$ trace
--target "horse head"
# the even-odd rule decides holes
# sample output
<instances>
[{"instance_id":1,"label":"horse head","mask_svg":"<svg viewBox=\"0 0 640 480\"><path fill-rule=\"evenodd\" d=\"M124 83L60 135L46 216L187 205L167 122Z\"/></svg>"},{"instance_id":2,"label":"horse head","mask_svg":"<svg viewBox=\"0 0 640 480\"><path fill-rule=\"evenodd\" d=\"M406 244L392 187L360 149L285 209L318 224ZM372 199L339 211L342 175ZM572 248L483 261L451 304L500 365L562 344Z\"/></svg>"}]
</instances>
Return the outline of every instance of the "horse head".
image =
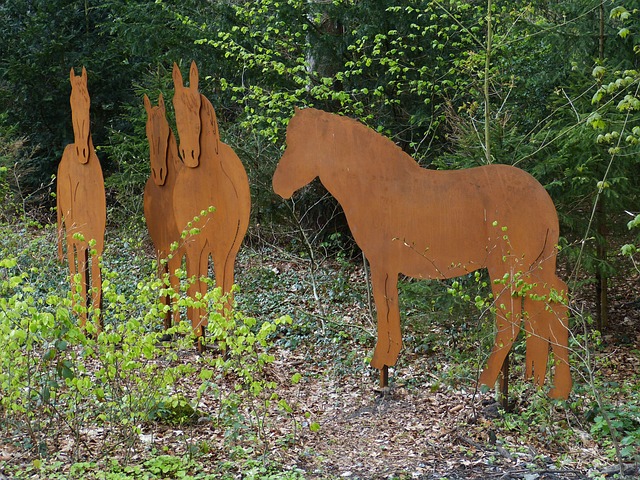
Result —
<instances>
[{"instance_id":1,"label":"horse head","mask_svg":"<svg viewBox=\"0 0 640 480\"><path fill-rule=\"evenodd\" d=\"M296 110L288 125L286 137L286 149L279 162L273 177L272 184L275 193L286 199L290 198L294 192L308 184L319 174L315 160L316 156L322 154L316 149L322 144L314 140L317 129L317 118L319 111L312 109Z\"/></svg>"},{"instance_id":2,"label":"horse head","mask_svg":"<svg viewBox=\"0 0 640 480\"><path fill-rule=\"evenodd\" d=\"M177 128L180 140L179 150L184 164L188 167L194 168L199 165L200 157L200 139L202 126L200 118L201 98L198 88L198 70L195 62L192 62L190 72L189 87L184 87L182 76L179 68L175 62L173 66L173 77L175 89L175 94L173 98L173 103L175 111Z\"/></svg>"},{"instance_id":3,"label":"horse head","mask_svg":"<svg viewBox=\"0 0 640 480\"><path fill-rule=\"evenodd\" d=\"M148 96L144 94L144 103L147 114L146 131L149 144L152 179L156 185L161 186L165 184L167 174L168 148L170 132L170 128L166 118L166 112L164 100L162 94L159 95L158 106L152 106Z\"/></svg>"},{"instance_id":4,"label":"horse head","mask_svg":"<svg viewBox=\"0 0 640 480\"><path fill-rule=\"evenodd\" d=\"M72 113L72 122L74 134L74 143L78 161L83 164L87 163L91 154L90 149L90 99L87 86L87 71L83 66L81 75L76 76L72 67L70 73L71 92L70 101Z\"/></svg>"}]
</instances>

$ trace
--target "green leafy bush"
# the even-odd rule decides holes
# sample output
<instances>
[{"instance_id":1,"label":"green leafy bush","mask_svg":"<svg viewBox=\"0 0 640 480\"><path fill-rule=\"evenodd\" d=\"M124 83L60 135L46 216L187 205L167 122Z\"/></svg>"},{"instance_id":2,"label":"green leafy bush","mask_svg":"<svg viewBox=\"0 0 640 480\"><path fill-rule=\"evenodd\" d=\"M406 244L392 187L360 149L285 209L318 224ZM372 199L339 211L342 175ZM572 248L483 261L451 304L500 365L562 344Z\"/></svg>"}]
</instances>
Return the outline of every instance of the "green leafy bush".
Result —
<instances>
[{"instance_id":1,"label":"green leafy bush","mask_svg":"<svg viewBox=\"0 0 640 480\"><path fill-rule=\"evenodd\" d=\"M52 228L43 229L38 235L15 236L16 225L3 225L0 262L0 382L0 425L12 438L21 439L20 447L34 456L45 456L54 451L62 438L71 438L73 458L97 458L115 445L134 447L145 424L156 422L182 426L205 416L235 437L268 444L266 430L272 408L285 408L275 393L275 383L267 378L264 368L274 360L270 352L275 340L273 334L280 326L292 322L288 316L260 323L236 310L220 313L226 301L219 288L213 288L199 301L206 304L210 313L207 337L216 349L201 358L199 365L182 359L184 350L194 351L191 324L183 321L166 332L161 331L162 319L169 308L158 300L167 293L178 299L174 307L183 310L195 303L183 293L190 281L182 271L183 285L180 292L171 292L167 279L156 279L155 269L142 266L150 259L131 256L125 265L114 261L110 262L118 271L103 267L103 311L89 310L86 330L78 327L76 318L83 308L73 304L64 268L55 261L54 232ZM218 404L217 412L202 412L199 405L205 394ZM99 446L86 441L87 432L100 430ZM104 328L99 334L95 327L99 314L104 318ZM174 338L170 345L160 341L165 332Z\"/></svg>"}]
</instances>

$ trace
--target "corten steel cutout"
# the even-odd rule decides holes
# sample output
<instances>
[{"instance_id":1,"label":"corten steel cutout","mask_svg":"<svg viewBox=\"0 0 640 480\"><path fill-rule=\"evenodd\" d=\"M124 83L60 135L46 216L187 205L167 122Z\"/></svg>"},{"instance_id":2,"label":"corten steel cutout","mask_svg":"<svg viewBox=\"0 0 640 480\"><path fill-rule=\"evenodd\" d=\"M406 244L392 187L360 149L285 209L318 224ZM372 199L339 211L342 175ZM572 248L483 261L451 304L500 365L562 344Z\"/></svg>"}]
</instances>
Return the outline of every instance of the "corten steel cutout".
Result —
<instances>
[{"instance_id":1,"label":"corten steel cutout","mask_svg":"<svg viewBox=\"0 0 640 480\"><path fill-rule=\"evenodd\" d=\"M81 75L76 76L72 67L70 72L71 92L70 98L74 136L74 143L66 146L57 171L57 201L58 255L61 262L63 257L63 234L66 241L67 255L70 270L72 290L75 288L74 276L80 273L81 299L83 307L102 308L102 288L100 262L99 258L103 251L106 220L106 203L103 176L99 160L95 152L90 131L90 99L87 87L87 72L83 66ZM85 326L87 318L86 308L80 315L80 325ZM88 288L91 284L91 302L87 298ZM95 240L95 246L88 245L90 240ZM97 329L102 328L100 319ZM90 250L95 250L94 254L90 256Z\"/></svg>"},{"instance_id":2,"label":"corten steel cutout","mask_svg":"<svg viewBox=\"0 0 640 480\"><path fill-rule=\"evenodd\" d=\"M273 177L273 190L284 198L290 198L294 192L318 177L325 187L341 204L355 240L370 262L372 284L378 319L378 338L371 365L381 370L381 379L385 378L386 368L395 364L402 345L397 284L399 273L416 278L445 279L460 276L484 267L488 268L497 312L497 331L494 346L479 381L493 387L524 318L527 335L526 374L540 386L544 384L550 346L555 358L554 386L549 395L558 398L567 398L572 384L569 370L567 308L560 298L567 286L556 276L556 248L559 230L556 210L547 192L532 176L517 168L503 165L492 165L456 171L425 170L391 141L354 120L310 108L296 111L287 128L287 146Z\"/></svg>"},{"instance_id":3,"label":"corten steel cutout","mask_svg":"<svg viewBox=\"0 0 640 480\"><path fill-rule=\"evenodd\" d=\"M179 139L179 151L184 164L176 180L173 197L175 217L178 228L184 230L204 210L214 207L216 211L192 223L200 232L185 239L187 275L196 277L196 282L189 287L188 294L195 299L198 292L204 295L207 290L207 284L199 279L208 275L209 256L211 256L215 269L216 286L221 287L223 293L230 293L234 282L235 259L248 228L251 202L248 178L243 165L233 150L220 140L217 120L214 108L207 98L198 92L198 72L196 64L192 62L190 69L189 87L185 87L179 67L174 63L173 74L175 93L173 100ZM191 308L187 310L195 333L199 337L203 335L207 320L205 308ZM231 298L226 305L231 306Z\"/></svg>"},{"instance_id":4,"label":"corten steel cutout","mask_svg":"<svg viewBox=\"0 0 640 480\"><path fill-rule=\"evenodd\" d=\"M171 250L171 245L175 242L180 242L180 231L177 226L174 215L173 200L174 190L178 174L183 166L178 154L177 142L166 118L166 110L163 96L160 94L157 106L152 106L148 96L144 95L144 103L147 114L146 131L150 152L151 173L144 190L144 214L150 236L154 245L158 264L158 273L161 279L167 273L169 278L169 283L174 292L179 292L179 281L175 274L176 269L180 268L183 255L182 248ZM177 324L181 318L177 308L167 312L164 321L165 329L171 328L172 321ZM161 299L163 305L171 305L171 300L169 294Z\"/></svg>"}]
</instances>

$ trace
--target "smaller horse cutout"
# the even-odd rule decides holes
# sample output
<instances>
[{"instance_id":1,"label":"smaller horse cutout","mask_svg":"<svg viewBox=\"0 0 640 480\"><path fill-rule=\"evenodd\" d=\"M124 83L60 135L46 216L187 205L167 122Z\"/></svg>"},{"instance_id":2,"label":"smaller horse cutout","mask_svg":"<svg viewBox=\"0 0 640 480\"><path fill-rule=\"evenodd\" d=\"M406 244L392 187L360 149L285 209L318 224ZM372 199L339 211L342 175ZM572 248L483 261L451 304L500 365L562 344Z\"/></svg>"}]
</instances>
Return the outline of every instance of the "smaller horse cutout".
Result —
<instances>
[{"instance_id":1,"label":"smaller horse cutout","mask_svg":"<svg viewBox=\"0 0 640 480\"><path fill-rule=\"evenodd\" d=\"M179 139L179 151L184 165L176 179L173 200L176 224L182 231L203 212L214 206L216 212L201 219L193 225L199 229L199 233L188 238L185 243L187 273L189 277L195 276L196 282L189 287L188 293L193 298L206 293L207 285L201 278L208 276L209 256L214 261L216 285L226 294L230 294L234 281L234 270L236 257L248 228L251 202L248 178L242 163L233 150L220 140L216 115L211 102L198 91L198 72L196 64L192 62L190 70L189 86L185 88L179 67L174 63L173 76L175 91L173 102ZM206 310L202 308L191 308L187 310L196 336L201 337L207 324ZM231 298L226 305L231 306Z\"/></svg>"},{"instance_id":2,"label":"smaller horse cutout","mask_svg":"<svg viewBox=\"0 0 640 480\"><path fill-rule=\"evenodd\" d=\"M99 160L95 152L90 131L90 99L87 87L87 72L83 66L81 75L76 76L72 67L70 72L71 92L70 98L74 136L74 143L66 146L58 168L57 183L58 258L62 261L63 255L62 240L64 235L71 278L72 290L76 286L75 275L80 273L81 300L79 317L82 327L87 323L87 309L91 306L100 310L102 303L102 288L100 260L103 251L106 220L106 203L103 176ZM87 300L88 284L91 284L91 302ZM94 240L96 245L90 246L89 241ZM101 329L101 320L96 328ZM74 300L74 306L79 304Z\"/></svg>"},{"instance_id":3,"label":"smaller horse cutout","mask_svg":"<svg viewBox=\"0 0 640 480\"><path fill-rule=\"evenodd\" d=\"M163 96L160 94L157 106L152 106L148 97L144 95L144 103L147 114L146 131L150 152L151 173L144 190L144 214L150 236L154 245L158 266L158 274L161 279L167 273L169 277L169 283L175 293L179 292L179 281L175 274L176 269L180 268L183 254L180 248L172 252L172 243L179 242L181 232L178 228L175 220L173 208L173 197L175 185L179 172L183 166L179 157L176 140L166 118L166 110ZM164 329L170 329L172 322L179 323L179 310L174 307L173 312L167 311L164 321ZM169 295L162 298L163 305L171 305L171 300Z\"/></svg>"},{"instance_id":4,"label":"smaller horse cutout","mask_svg":"<svg viewBox=\"0 0 640 480\"><path fill-rule=\"evenodd\" d=\"M486 366L479 379L480 383L493 386L524 319L527 337L526 374L540 387L545 381L550 345L555 359L554 387L548 395L566 399L572 384L569 370L567 308L558 298L567 287L556 275L556 248L559 232L556 210L547 192L532 176L517 168L504 165L493 165L454 171L425 170L391 141L354 120L309 108L296 111L287 128L287 146L273 177L273 190L285 199L317 177L342 206L355 241L370 261L372 285L378 320L378 338L371 365L383 371L395 364L402 346L397 284L399 273L415 278L444 279L460 276L486 267L491 279L496 311L496 338Z\"/></svg>"}]
</instances>

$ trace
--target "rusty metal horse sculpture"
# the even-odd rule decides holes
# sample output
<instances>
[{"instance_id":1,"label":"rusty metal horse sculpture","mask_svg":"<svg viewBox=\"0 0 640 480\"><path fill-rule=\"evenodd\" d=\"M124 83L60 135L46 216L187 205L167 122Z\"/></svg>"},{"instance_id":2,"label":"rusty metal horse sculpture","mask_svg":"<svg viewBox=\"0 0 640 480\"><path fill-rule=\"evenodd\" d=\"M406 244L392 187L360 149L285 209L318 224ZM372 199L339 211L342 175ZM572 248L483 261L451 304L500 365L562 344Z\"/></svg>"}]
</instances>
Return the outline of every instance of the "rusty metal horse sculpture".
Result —
<instances>
[{"instance_id":1,"label":"rusty metal horse sculpture","mask_svg":"<svg viewBox=\"0 0 640 480\"><path fill-rule=\"evenodd\" d=\"M210 101L198 91L198 71L194 61L190 68L189 88L184 86L180 69L174 63L173 76L175 91L173 101L180 144L179 151L184 164L177 178L174 190L174 212L178 228L185 229L193 220L211 207L215 207L215 212L203 218L195 225L200 232L186 240L185 246L188 277L196 275L196 282L190 286L188 293L194 299L198 293L205 295L208 286L201 278L208 275L209 256L211 255L215 269L216 284L226 294L230 293L234 282L235 259L248 228L251 204L248 177L240 160L231 148L220 140L216 114ZM197 337L201 337L207 324L205 308L192 308L187 311ZM232 305L229 299L227 306Z\"/></svg>"},{"instance_id":2,"label":"rusty metal horse sculpture","mask_svg":"<svg viewBox=\"0 0 640 480\"><path fill-rule=\"evenodd\" d=\"M178 154L177 142L166 118L166 110L163 96L160 94L157 106L152 106L148 97L144 95L144 103L147 114L146 132L150 150L151 173L144 190L144 213L150 236L155 248L158 267L158 274L161 278L168 273L169 283L175 293L179 291L179 281L175 274L176 269L180 268L183 255L182 248L172 249L172 244L180 241L181 230L178 229L174 215L173 196L177 177L183 166ZM171 328L171 322L178 323L180 318L178 308L166 312L164 323L165 329ZM164 305L172 305L168 294L161 299Z\"/></svg>"},{"instance_id":3,"label":"rusty metal horse sculpture","mask_svg":"<svg viewBox=\"0 0 640 480\"><path fill-rule=\"evenodd\" d=\"M354 239L370 261L372 285L378 320L378 338L371 365L382 371L395 364L402 346L397 284L399 273L417 278L444 279L461 276L486 266L491 279L496 311L496 338L486 366L479 379L480 383L493 386L524 319L527 337L526 374L540 386L544 383L550 346L555 358L554 387L548 395L566 399L571 388L568 352L567 308L558 296L567 287L556 275L556 248L559 232L556 210L547 192L534 178L522 170L507 165L492 165L456 171L425 170L391 141L354 120L309 108L296 111L287 129L287 146L273 177L273 190L285 199L317 177L342 206Z\"/></svg>"},{"instance_id":4,"label":"rusty metal horse sculpture","mask_svg":"<svg viewBox=\"0 0 640 480\"><path fill-rule=\"evenodd\" d=\"M83 66L81 75L76 76L72 67L70 72L71 92L70 98L74 136L74 143L66 146L59 165L57 175L57 215L58 237L58 257L62 262L63 254L63 229L66 242L72 289L76 286L76 274L80 273L81 300L79 316L81 326L86 324L88 307L92 306L97 309L101 308L102 300L102 286L100 260L103 251L106 220L106 202L102 170L95 152L90 131L90 99L87 87L87 72ZM88 284L91 284L91 303L87 299ZM91 269L89 275L89 257L91 257ZM96 327L101 329L101 320ZM95 245L90 245L91 240L95 241ZM74 306L78 304L74 299Z\"/></svg>"}]
</instances>

